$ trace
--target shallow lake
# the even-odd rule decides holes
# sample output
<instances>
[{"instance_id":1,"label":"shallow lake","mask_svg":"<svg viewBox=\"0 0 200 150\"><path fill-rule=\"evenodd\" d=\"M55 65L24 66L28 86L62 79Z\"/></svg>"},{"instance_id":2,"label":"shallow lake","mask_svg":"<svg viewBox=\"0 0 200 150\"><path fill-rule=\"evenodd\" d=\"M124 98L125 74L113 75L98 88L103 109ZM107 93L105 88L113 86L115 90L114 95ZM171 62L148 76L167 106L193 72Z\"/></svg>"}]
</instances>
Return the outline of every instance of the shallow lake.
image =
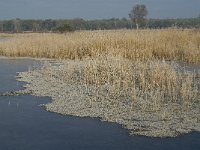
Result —
<instances>
[{"instance_id":1,"label":"shallow lake","mask_svg":"<svg viewBox=\"0 0 200 150\"><path fill-rule=\"evenodd\" d=\"M120 125L112 123L102 122L97 119L87 118L83 118L68 116L64 116L46 111L38 105L51 101L46 97L36 97L28 95L24 96L8 97L0 96L0 150L162 150L200 150L200 133L195 132L174 138L166 138L162 139L158 138L150 138L139 136L129 136L128 131L124 129L122 129ZM22 89L23 83L15 81L16 72L24 71L38 65L38 62L31 60L16 60L0 59L0 93L10 91Z\"/></svg>"}]
</instances>

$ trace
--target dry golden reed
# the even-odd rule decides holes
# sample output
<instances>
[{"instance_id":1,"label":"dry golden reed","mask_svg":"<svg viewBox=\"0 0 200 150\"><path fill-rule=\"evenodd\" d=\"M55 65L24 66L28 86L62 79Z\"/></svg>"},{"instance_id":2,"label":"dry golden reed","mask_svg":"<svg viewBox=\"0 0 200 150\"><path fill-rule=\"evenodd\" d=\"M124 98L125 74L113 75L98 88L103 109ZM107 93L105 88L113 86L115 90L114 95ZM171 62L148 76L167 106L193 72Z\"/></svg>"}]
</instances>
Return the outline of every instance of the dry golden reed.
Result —
<instances>
[{"instance_id":1,"label":"dry golden reed","mask_svg":"<svg viewBox=\"0 0 200 150\"><path fill-rule=\"evenodd\" d=\"M190 63L200 63L200 32L194 32L194 30L169 29L159 30L147 30L123 30L101 31L79 31L72 33L61 34L49 33L42 33L20 34L15 34L12 40L2 41L0 43L0 55L6 56L19 57L17 56L23 57L27 56L34 57L59 58L57 59L81 59L89 57L93 58L103 54L105 55L118 56L132 60L142 60L142 61L151 59L151 60L155 59L176 60L184 61Z\"/></svg>"},{"instance_id":2,"label":"dry golden reed","mask_svg":"<svg viewBox=\"0 0 200 150\"><path fill-rule=\"evenodd\" d=\"M123 59L120 57L100 56L95 59L86 59L83 61L76 61L73 63L66 63L62 68L56 71L54 70L52 75L51 66L46 65L43 71L47 71L50 77L54 77L70 84L76 84L81 85L87 89L86 93L92 97L94 101L106 99L113 103L111 105L112 108L114 104L116 108L122 103L126 104L126 107L130 107L130 111L140 110L147 111L161 111L165 105L176 104L180 106L180 111L192 109L192 105L196 103L200 99L200 95L198 89L198 83L195 83L195 79L197 78L197 74L177 71L178 69L175 63L167 63L164 61L153 61L149 60L145 62L139 61L131 61L127 59Z\"/></svg>"}]
</instances>

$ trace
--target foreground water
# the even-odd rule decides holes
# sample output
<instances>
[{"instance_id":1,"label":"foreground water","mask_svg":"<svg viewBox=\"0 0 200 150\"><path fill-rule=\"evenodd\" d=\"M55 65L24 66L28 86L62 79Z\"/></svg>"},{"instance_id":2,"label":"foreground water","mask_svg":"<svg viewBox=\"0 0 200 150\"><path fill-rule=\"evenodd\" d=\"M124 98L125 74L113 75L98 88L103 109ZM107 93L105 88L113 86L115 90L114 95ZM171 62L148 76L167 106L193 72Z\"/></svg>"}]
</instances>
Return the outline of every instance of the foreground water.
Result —
<instances>
[{"instance_id":1,"label":"foreground water","mask_svg":"<svg viewBox=\"0 0 200 150\"><path fill-rule=\"evenodd\" d=\"M195 132L174 138L167 138L163 139L157 138L150 138L138 136L129 136L127 130L122 129L120 125L111 123L101 122L97 119L73 117L71 116L64 116L48 112L38 105L51 101L49 98L42 98L26 95L27 96L11 97L0 97L0 150L56 150L54 149L63 150L139 150L169 150L200 150L200 133ZM38 66L37 62L30 60L16 60L0 59L0 92L11 91L21 89L23 84L16 81L15 78L16 72L27 70L35 66Z\"/></svg>"}]
</instances>

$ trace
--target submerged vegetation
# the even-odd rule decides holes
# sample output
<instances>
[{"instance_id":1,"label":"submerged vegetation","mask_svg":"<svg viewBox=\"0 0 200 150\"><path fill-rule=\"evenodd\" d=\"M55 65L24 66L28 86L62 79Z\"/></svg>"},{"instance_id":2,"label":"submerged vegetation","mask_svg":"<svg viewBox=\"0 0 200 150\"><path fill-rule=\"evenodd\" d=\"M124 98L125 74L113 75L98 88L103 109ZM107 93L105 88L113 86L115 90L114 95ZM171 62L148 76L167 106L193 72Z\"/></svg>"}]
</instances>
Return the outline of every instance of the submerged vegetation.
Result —
<instances>
[{"instance_id":1,"label":"submerged vegetation","mask_svg":"<svg viewBox=\"0 0 200 150\"><path fill-rule=\"evenodd\" d=\"M36 57L55 58L56 62L51 62L44 64L43 68L26 73L19 74L20 80L28 82L27 89L39 96L49 96L53 98L52 103L45 106L47 110L57 112L63 114L68 114L82 116L101 117L102 120L117 122L129 129L132 134L163 137L164 136L175 136L181 133L186 133L195 130L200 131L200 72L196 71L188 71L180 66L181 63L194 64L200 64L200 31L196 29L194 30L167 29L163 30L126 30L104 31L84 31L61 34L36 34L16 34L12 40L0 42L0 55L15 57Z\"/></svg>"}]
</instances>

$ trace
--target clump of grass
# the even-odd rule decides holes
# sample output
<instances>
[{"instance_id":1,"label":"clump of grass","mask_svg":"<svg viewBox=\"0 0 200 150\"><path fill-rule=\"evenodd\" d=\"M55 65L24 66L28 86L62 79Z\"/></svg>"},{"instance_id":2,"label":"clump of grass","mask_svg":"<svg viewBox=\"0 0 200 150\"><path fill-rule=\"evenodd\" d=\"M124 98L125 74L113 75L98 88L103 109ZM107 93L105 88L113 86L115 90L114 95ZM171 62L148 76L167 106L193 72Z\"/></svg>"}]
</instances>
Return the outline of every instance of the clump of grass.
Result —
<instances>
[{"instance_id":1,"label":"clump of grass","mask_svg":"<svg viewBox=\"0 0 200 150\"><path fill-rule=\"evenodd\" d=\"M62 61L59 67L49 64L45 65L41 71L46 79L50 78L49 82L53 81L53 83L66 83L66 86L76 86L75 94L81 97L75 105L68 105L68 100L63 99L55 102L56 107L50 105L46 106L48 110L65 114L72 114L80 116L86 116L99 117L106 121L117 122L129 129L131 134L135 134L158 137L169 136L175 136L181 133L185 133L189 132L193 129L199 131L200 129L198 120L199 116L200 92L199 90L200 86L198 73L182 71L175 62L156 61L148 60L144 62L140 61L132 61L120 57L106 56L104 55L97 58L72 61ZM68 95L70 100L74 93L73 92ZM81 111L78 103L81 103ZM66 95L63 93L58 93L60 94Z\"/></svg>"},{"instance_id":2,"label":"clump of grass","mask_svg":"<svg viewBox=\"0 0 200 150\"><path fill-rule=\"evenodd\" d=\"M152 61L150 60L145 62L137 61L133 62L127 59L123 59L120 57L100 56L95 59L88 59L74 63L67 63L62 69L58 69L53 76L71 84L78 84L84 86L88 90L88 94L97 99L101 99L101 97L105 97L114 103L118 104L122 102L123 103L127 103L131 110L137 109L138 110L143 110L144 112L151 111L158 111L167 104L175 104L181 105L181 109L190 109L190 106L194 103L199 100L198 84L194 82L197 74L185 72L178 72L175 63L167 63L164 61ZM49 70L48 72L53 72Z\"/></svg>"}]
</instances>

